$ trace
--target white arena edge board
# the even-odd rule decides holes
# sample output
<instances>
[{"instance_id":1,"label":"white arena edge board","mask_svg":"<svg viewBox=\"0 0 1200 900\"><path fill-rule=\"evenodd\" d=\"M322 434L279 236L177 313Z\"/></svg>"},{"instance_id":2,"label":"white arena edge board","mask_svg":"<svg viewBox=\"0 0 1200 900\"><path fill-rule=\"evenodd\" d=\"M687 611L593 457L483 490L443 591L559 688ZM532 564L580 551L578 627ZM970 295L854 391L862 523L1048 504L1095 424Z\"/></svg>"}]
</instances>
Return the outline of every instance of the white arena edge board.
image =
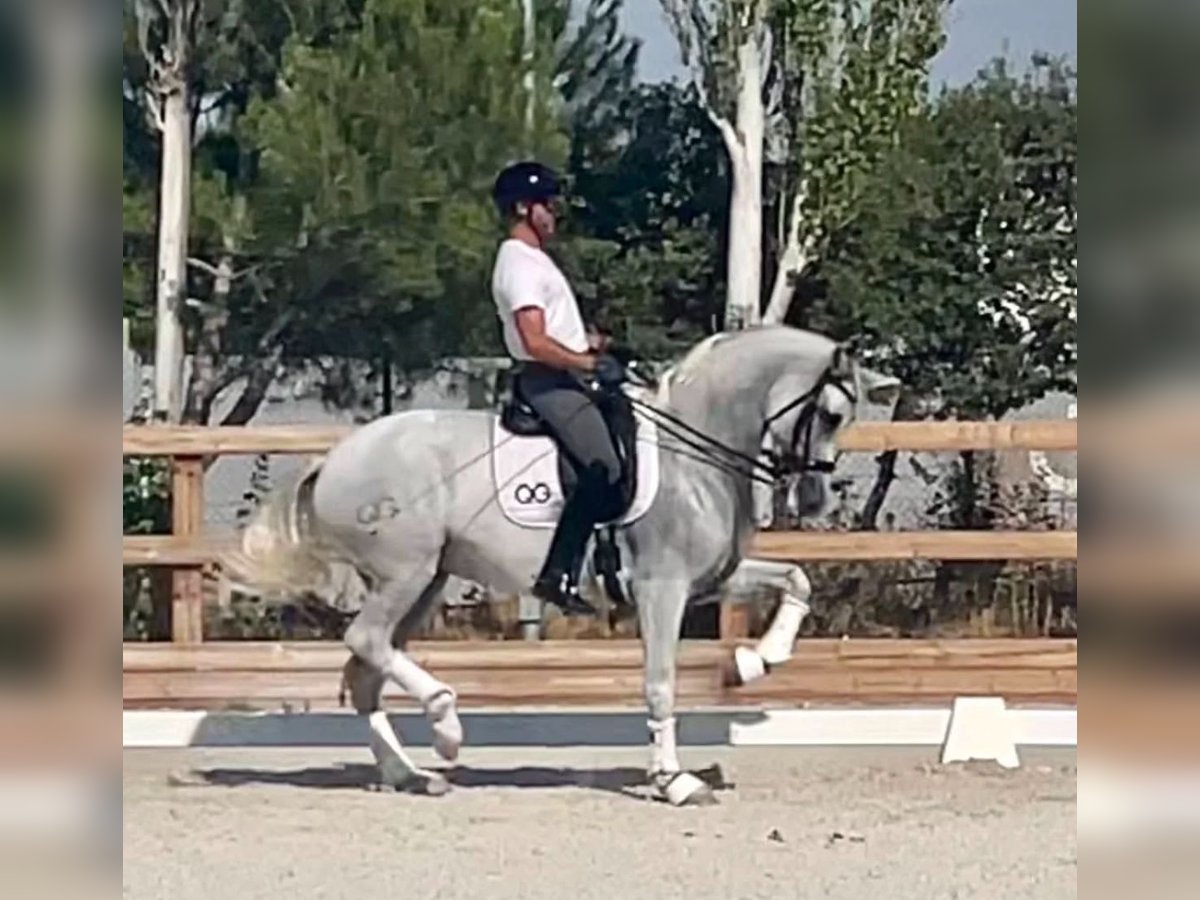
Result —
<instances>
[{"instance_id":1,"label":"white arena edge board","mask_svg":"<svg viewBox=\"0 0 1200 900\"><path fill-rule=\"evenodd\" d=\"M720 727L719 743L735 746L937 746L945 740L951 712L950 706L930 708L890 708L681 711L681 745L689 744L687 719L702 716L709 722L698 730L711 735ZM127 710L123 712L123 748L161 748L264 746L364 746L369 735L365 718L350 712L210 712L199 710ZM625 737L616 742L624 746L646 742L644 711L580 709L462 710L464 719L489 720L489 746L505 746L504 734L522 732L516 743L529 744L531 736L524 726L532 716L553 728L561 744L565 732L572 743L585 746L599 743L586 734L609 734L617 724ZM1077 747L1077 710L1073 708L1018 708L1006 710L1014 719L1016 745ZM419 713L396 712L392 718L405 733L405 742L415 746L408 732L425 729ZM467 721L467 744L471 743L472 722Z\"/></svg>"},{"instance_id":2,"label":"white arena edge board","mask_svg":"<svg viewBox=\"0 0 1200 900\"><path fill-rule=\"evenodd\" d=\"M763 721L749 724L730 723L730 743L735 746L820 746L824 745L911 746L940 745L946 739L952 709L939 707L919 709L814 709L765 711ZM1077 708L1016 708L1005 711L1014 720L1015 744L1020 745L1045 746L1077 746Z\"/></svg>"}]
</instances>

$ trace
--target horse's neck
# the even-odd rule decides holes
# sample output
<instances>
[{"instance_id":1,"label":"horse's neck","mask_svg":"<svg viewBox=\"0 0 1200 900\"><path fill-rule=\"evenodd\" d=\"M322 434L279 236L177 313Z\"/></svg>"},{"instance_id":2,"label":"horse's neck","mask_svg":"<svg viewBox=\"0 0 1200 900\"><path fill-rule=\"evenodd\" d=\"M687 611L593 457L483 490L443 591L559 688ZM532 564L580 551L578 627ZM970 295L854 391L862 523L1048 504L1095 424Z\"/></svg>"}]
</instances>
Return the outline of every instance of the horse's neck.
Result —
<instances>
[{"instance_id":1,"label":"horse's neck","mask_svg":"<svg viewBox=\"0 0 1200 900\"><path fill-rule=\"evenodd\" d=\"M749 380L743 373L735 377L723 377L720 371L702 373L681 384L671 385L664 400L669 411L714 440L750 456L757 456L761 448L762 430L767 398L776 378L772 367L764 366Z\"/></svg>"}]
</instances>

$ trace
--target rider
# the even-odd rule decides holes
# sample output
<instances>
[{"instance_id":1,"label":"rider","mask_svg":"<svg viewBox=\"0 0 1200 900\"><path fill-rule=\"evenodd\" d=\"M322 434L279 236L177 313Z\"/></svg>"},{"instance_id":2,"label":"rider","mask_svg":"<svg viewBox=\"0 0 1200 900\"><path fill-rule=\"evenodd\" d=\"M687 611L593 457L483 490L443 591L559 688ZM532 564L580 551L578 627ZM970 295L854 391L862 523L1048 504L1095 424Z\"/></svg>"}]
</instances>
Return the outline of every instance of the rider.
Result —
<instances>
[{"instance_id":1,"label":"rider","mask_svg":"<svg viewBox=\"0 0 1200 900\"><path fill-rule=\"evenodd\" d=\"M578 580L588 539L596 523L603 520L612 505L622 468L609 429L585 379L592 378L604 389L615 387L624 377L620 363L604 351L607 342L597 334L589 334L568 280L543 248L555 234L557 201L562 197L561 181L554 171L538 162L516 162L498 173L492 197L509 230L496 255L491 286L507 350L517 363L513 390L538 414L574 468L578 485L567 499L544 565L533 585L532 593L570 613L595 613L594 608L579 596Z\"/></svg>"}]
</instances>

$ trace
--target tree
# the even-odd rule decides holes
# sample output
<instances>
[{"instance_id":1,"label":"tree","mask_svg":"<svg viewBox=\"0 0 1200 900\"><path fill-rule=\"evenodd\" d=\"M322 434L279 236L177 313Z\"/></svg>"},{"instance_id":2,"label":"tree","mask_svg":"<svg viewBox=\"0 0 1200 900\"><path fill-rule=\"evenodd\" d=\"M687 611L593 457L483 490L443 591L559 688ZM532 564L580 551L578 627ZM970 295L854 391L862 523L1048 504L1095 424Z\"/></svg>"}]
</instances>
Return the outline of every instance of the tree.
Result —
<instances>
[{"instance_id":1,"label":"tree","mask_svg":"<svg viewBox=\"0 0 1200 900\"><path fill-rule=\"evenodd\" d=\"M437 353L479 336L469 321L486 299L483 269L497 230L487 201L494 172L521 148L525 114L521 84L521 9L507 0L478 4L401 0L302 0L252 5L224 3L220 40L196 40L205 50L192 71L197 120L191 199L188 295L183 315L193 362L183 413L185 420L208 423L216 397L231 385L242 384L224 424L239 424L251 418L281 366L328 354L366 359L385 367L426 365ZM139 254L153 230L153 217L144 213L151 168L135 139L126 154L126 306L140 304ZM539 18L538 90L534 140L552 158L563 158L560 102L552 86L555 62L552 15ZM126 117L136 138L143 70L126 54ZM338 364L326 372L338 397L345 368Z\"/></svg>"},{"instance_id":2,"label":"tree","mask_svg":"<svg viewBox=\"0 0 1200 900\"><path fill-rule=\"evenodd\" d=\"M147 318L154 320L159 416L206 423L214 396L236 379L223 376L218 339L228 318L226 295L245 272L231 271L238 233L246 218L245 190L254 178L251 152L239 142L238 123L252 97L274 93L282 45L293 32L319 42L351 24L357 0L288 0L267 4L248 4L239 0L125 0L123 78L125 241L125 310L133 316L135 338L144 344ZM227 424L244 422L256 409L273 371L269 356L252 370ZM152 246L156 239L168 249L169 266L157 265L158 304L151 317L146 309L147 279L156 268ZM193 364L186 390L180 390L184 344L192 346ZM169 123L170 140L159 140L160 126ZM152 211L157 196L162 213L156 218ZM207 283L210 287L203 301L195 299Z\"/></svg>"},{"instance_id":3,"label":"tree","mask_svg":"<svg viewBox=\"0 0 1200 900\"><path fill-rule=\"evenodd\" d=\"M461 320L481 311L487 299L482 287L498 229L488 200L494 174L524 143L526 124L521 57L523 36L520 10L507 1L374 0L365 7L362 26L339 37L322 49L296 43L288 47L283 75L288 88L275 99L251 106L247 127L261 156L260 219L265 232L294 234L291 248L276 247L271 262L281 278L309 283L306 293L289 292L288 304L306 310L293 350L304 355L333 352L412 368L427 365L448 348L442 312L449 303ZM548 158L562 157L553 93L541 90L534 140ZM446 284L461 281L468 272L477 289L450 298ZM314 258L320 261L323 277L312 281ZM538 75L545 83L550 81L549 60ZM337 329L336 347L329 342L332 327Z\"/></svg>"},{"instance_id":4,"label":"tree","mask_svg":"<svg viewBox=\"0 0 1200 900\"><path fill-rule=\"evenodd\" d=\"M755 325L759 321L761 296L763 155L767 113L764 93L770 71L772 38L769 0L662 0L687 64L694 64L698 93L712 122L719 131L732 169L727 250L727 298L725 308L725 326L734 329Z\"/></svg>"},{"instance_id":5,"label":"tree","mask_svg":"<svg viewBox=\"0 0 1200 900\"><path fill-rule=\"evenodd\" d=\"M642 356L671 355L687 343L720 328L722 309L718 300L724 275L721 254L728 175L720 144L694 88L668 84L641 85L620 100L613 118L624 124L619 134L597 147L573 153L572 181L579 204L572 212L568 230L580 240L568 240L564 249L577 292L626 345ZM574 146L582 144L575 131Z\"/></svg>"},{"instance_id":6,"label":"tree","mask_svg":"<svg viewBox=\"0 0 1200 900\"><path fill-rule=\"evenodd\" d=\"M967 87L944 92L930 113L908 123L903 141L871 178L853 225L843 231L823 262L805 323L860 342L869 361L899 377L906 390L898 415L941 418L998 418L1054 390L1074 391L1077 354L1077 118L1074 73L1059 63L1037 58L1029 74L1018 80L999 61ZM880 477L862 520L871 528L891 479L896 454L884 454Z\"/></svg>"},{"instance_id":7,"label":"tree","mask_svg":"<svg viewBox=\"0 0 1200 900\"><path fill-rule=\"evenodd\" d=\"M192 140L192 89L193 47L202 12L200 0L131 0L138 42L149 75L145 83L145 107L162 139L156 290L155 413L176 422L181 412L181 370L183 355L182 307L186 299L187 271L187 252Z\"/></svg>"},{"instance_id":8,"label":"tree","mask_svg":"<svg viewBox=\"0 0 1200 900\"><path fill-rule=\"evenodd\" d=\"M762 321L775 324L786 319L798 278L822 255L832 237L852 220L866 182L898 141L906 122L926 109L929 65L944 43L941 15L951 0L872 0L868 3L821 0L792 0L777 11L775 76L778 84L770 137L777 148L769 202L778 223L774 277Z\"/></svg>"},{"instance_id":9,"label":"tree","mask_svg":"<svg viewBox=\"0 0 1200 900\"><path fill-rule=\"evenodd\" d=\"M780 223L779 259L766 320L782 321L788 312L794 282L853 203L858 185L895 134L899 121L920 104L928 63L941 44L940 13L944 0L662 0L711 120L721 134L732 169L728 235L726 327L737 328L758 323L762 317L763 208L774 206ZM768 184L764 157L769 145L778 175Z\"/></svg>"},{"instance_id":10,"label":"tree","mask_svg":"<svg viewBox=\"0 0 1200 900\"><path fill-rule=\"evenodd\" d=\"M567 166L572 204L555 249L588 316L611 330L622 344L641 356L660 358L713 329L714 303L723 273L718 254L728 182L719 136L713 131L695 90L672 84L636 84L635 69L639 44L621 32L619 0L590 0L578 27L563 43L557 76L570 129L570 150Z\"/></svg>"},{"instance_id":11,"label":"tree","mask_svg":"<svg viewBox=\"0 0 1200 900\"><path fill-rule=\"evenodd\" d=\"M564 31L557 60L555 79L562 97L570 136L569 171L574 179L586 178L592 170L609 162L619 150L628 126L626 103L636 92L636 66L641 43L622 33L620 20L624 0L588 0L582 21L568 38ZM562 21L557 23L559 31L565 29L569 3L561 7Z\"/></svg>"}]
</instances>

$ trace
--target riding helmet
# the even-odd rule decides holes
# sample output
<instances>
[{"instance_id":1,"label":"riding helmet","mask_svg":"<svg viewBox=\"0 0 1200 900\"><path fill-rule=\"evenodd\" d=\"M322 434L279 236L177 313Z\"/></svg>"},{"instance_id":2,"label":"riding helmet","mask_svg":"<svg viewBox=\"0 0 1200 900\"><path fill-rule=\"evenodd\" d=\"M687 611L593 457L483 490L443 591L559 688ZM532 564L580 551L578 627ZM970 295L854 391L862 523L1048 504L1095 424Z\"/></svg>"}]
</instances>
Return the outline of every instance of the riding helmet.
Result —
<instances>
[{"instance_id":1,"label":"riding helmet","mask_svg":"<svg viewBox=\"0 0 1200 900\"><path fill-rule=\"evenodd\" d=\"M523 161L511 165L502 170L496 178L493 189L493 200L501 216L508 217L517 202L531 203L546 201L562 195L562 182L557 173L549 167L535 161Z\"/></svg>"}]
</instances>

